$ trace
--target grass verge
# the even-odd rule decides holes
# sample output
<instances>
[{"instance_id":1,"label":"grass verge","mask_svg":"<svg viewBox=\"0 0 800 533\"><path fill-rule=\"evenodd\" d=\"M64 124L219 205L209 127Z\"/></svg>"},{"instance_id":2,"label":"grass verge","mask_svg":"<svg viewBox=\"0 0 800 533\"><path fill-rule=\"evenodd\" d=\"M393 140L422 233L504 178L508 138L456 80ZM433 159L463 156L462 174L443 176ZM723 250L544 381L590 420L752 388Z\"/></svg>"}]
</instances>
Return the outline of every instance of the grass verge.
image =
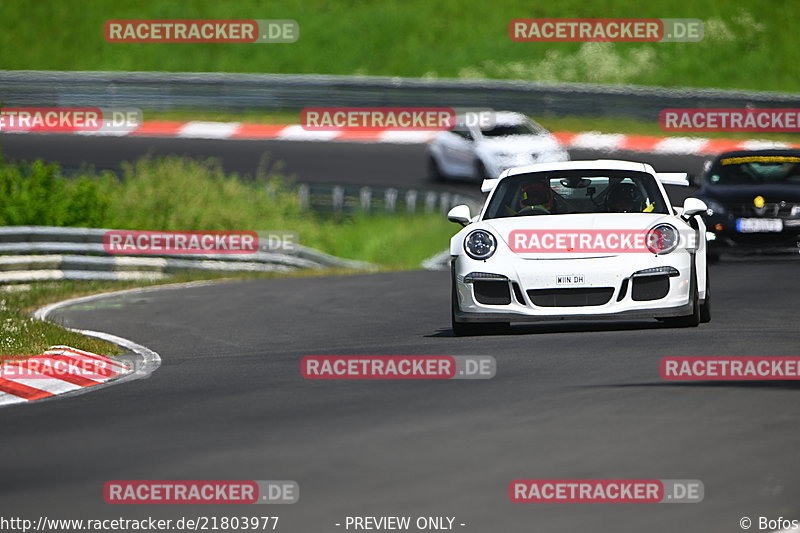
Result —
<instances>
[{"instance_id":1,"label":"grass verge","mask_svg":"<svg viewBox=\"0 0 800 533\"><path fill-rule=\"evenodd\" d=\"M791 1L727 0L678 0L644 3L632 0L536 2L513 0L466 3L462 0L386 0L381 2L312 0L240 1L93 0L90 4L76 0L3 0L3 19L11 30L0 33L0 64L6 69L231 72L412 76L452 78L493 78L600 83L797 91L800 52L793 29L800 23L800 12ZM300 25L300 40L291 44L115 44L104 41L102 29L108 19L295 19ZM508 35L509 21L518 18L564 18L696 18L705 21L704 40L694 43L625 43L513 42Z\"/></svg>"},{"instance_id":2,"label":"grass verge","mask_svg":"<svg viewBox=\"0 0 800 533\"><path fill-rule=\"evenodd\" d=\"M124 165L119 176L110 172L96 173L86 169L68 178L62 177L59 166L38 161L31 163L0 163L0 225L42 225L166 231L297 231L299 243L342 257L372 262L395 269L417 268L420 261L444 248L456 228L440 214L365 214L354 216L325 216L302 210L297 195L291 187L291 180L266 162L256 177L245 177L226 173L215 160L200 161L178 157L146 158Z\"/></svg>"},{"instance_id":3,"label":"grass verge","mask_svg":"<svg viewBox=\"0 0 800 533\"><path fill-rule=\"evenodd\" d=\"M422 260L444 249L457 228L440 214L411 215L407 214L388 215L324 216L301 210L297 195L290 186L291 180L266 164L258 176L245 178L224 172L217 162L175 157L145 158L124 167L119 175L84 170L68 178L62 176L58 165L41 162L0 162L0 225L42 225L166 231L218 230L239 231L281 230L298 232L299 243L338 256L371 262L386 270L418 268ZM56 325L32 320L28 314L34 307L76 296L153 284L146 282L59 282L34 284L28 291L0 290L0 357L37 354L55 344L66 344L98 353L113 354L119 351L111 345L68 332ZM282 276L286 274L242 274L186 273L157 283L167 283L205 279L267 277ZM301 271L288 275L319 275L320 271ZM324 271L329 275L348 271Z\"/></svg>"}]
</instances>

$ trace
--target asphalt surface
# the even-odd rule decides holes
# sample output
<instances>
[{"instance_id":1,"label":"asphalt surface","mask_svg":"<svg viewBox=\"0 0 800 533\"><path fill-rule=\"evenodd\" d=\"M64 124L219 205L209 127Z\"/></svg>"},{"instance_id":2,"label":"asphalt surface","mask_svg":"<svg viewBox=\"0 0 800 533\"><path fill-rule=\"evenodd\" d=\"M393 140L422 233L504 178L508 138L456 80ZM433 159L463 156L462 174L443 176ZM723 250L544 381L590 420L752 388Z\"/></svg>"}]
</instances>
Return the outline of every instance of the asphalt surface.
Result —
<instances>
[{"instance_id":1,"label":"asphalt surface","mask_svg":"<svg viewBox=\"0 0 800 533\"><path fill-rule=\"evenodd\" d=\"M99 137L70 135L0 134L0 153L13 160L29 160L40 159L59 162L68 173L89 165L98 170L118 170L123 162L131 162L143 156L182 155L203 159L213 158L219 161L227 171L246 176L256 175L264 161L279 165L284 172L300 182L406 187L416 187L434 190L449 190L472 194L476 193L476 184L462 182L434 183L427 176L425 160L425 146L420 144L405 144L260 140L256 141L126 137ZM619 151L612 154L596 150L570 150L572 159L616 158L647 162L660 172L684 171L699 174L705 157ZM684 191L674 191L680 195Z\"/></svg>"},{"instance_id":2,"label":"asphalt surface","mask_svg":"<svg viewBox=\"0 0 800 533\"><path fill-rule=\"evenodd\" d=\"M347 515L454 515L462 531L736 532L741 516L790 516L798 511L797 452L799 441L795 384L679 384L660 380L657 361L666 355L796 355L799 336L794 318L800 311L796 290L782 282L792 279L797 265L788 262L724 263L713 268L715 317L712 323L691 329L669 329L656 322L545 324L515 327L508 336L453 338L448 323L449 274L424 272L249 281L109 298L56 315L70 325L107 331L143 343L162 354L163 366L149 378L73 398L2 410L2 481L0 487L3 514L75 518L279 514L284 532L334 532ZM113 479L293 479L301 485L300 503L267 507L111 506L102 503L102 484ZM300 377L300 357L310 355L495 355L499 370L493 380L437 381L309 381ZM517 478L615 478L702 479L706 498L700 504L512 504L507 500L507 483Z\"/></svg>"},{"instance_id":3,"label":"asphalt surface","mask_svg":"<svg viewBox=\"0 0 800 533\"><path fill-rule=\"evenodd\" d=\"M67 518L241 516L279 515L279 531L305 533L337 532L347 515L455 516L458 530L491 533L586 531L609 532L738 532L740 517L800 518L798 471L796 383L674 383L660 380L657 361L667 355L797 355L799 302L794 261L738 261L712 266L714 320L695 329L670 329L654 321L515 326L508 335L456 339L449 329L449 274L425 272L247 281L115 297L59 312L56 318L71 326L111 332L160 352L163 366L149 378L71 398L0 410L0 516ZM109 506L102 501L102 484L114 479L291 479L300 483L300 502L290 506ZM495 355L499 367L495 379L442 381L309 381L300 376L301 356L322 355ZM700 504L511 504L506 493L509 481L521 478L701 479L706 499ZM393 177L412 172L420 147L337 145L339 160L308 142L273 149L304 150L317 169L378 164L384 150L407 163L387 166ZM213 152L245 149L246 141L179 142ZM90 139L96 158L108 157L118 139ZM53 138L37 147L49 158L65 147ZM670 158L668 170L681 170L699 161ZM6 135L1 141L7 154L20 156L22 145L12 151ZM373 150L365 162L350 161Z\"/></svg>"}]
</instances>

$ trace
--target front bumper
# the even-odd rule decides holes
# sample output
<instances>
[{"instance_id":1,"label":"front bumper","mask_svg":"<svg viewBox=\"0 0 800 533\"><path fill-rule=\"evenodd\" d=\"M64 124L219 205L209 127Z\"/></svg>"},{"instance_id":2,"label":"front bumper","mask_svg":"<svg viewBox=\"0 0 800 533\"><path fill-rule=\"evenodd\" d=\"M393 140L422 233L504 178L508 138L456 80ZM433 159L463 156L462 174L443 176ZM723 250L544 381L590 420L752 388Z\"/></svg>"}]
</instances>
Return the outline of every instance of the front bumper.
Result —
<instances>
[{"instance_id":1,"label":"front bumper","mask_svg":"<svg viewBox=\"0 0 800 533\"><path fill-rule=\"evenodd\" d=\"M713 216L706 219L707 232L713 234L713 238L708 240L708 248L711 253L729 253L739 255L774 254L798 254L800 250L800 219L782 219L784 227L781 232L757 233L741 233L735 230L735 218L724 216Z\"/></svg>"},{"instance_id":2,"label":"front bumper","mask_svg":"<svg viewBox=\"0 0 800 533\"><path fill-rule=\"evenodd\" d=\"M684 250L661 256L642 254L622 254L615 256L574 259L524 259L518 256L506 257L502 262L476 261L463 254L453 259L457 305L454 316L458 322L525 322L541 320L590 320L673 317L691 314L693 307L692 295L693 255ZM634 274L649 269L669 269L669 273L646 277L660 287L654 291L647 288L643 277ZM486 279L478 286L469 274L482 273L496 276L493 280ZM492 298L487 298L486 283L499 284L494 287ZM506 285L508 297L504 299L497 295L506 294L502 284ZM568 276L570 283L563 283Z\"/></svg>"}]
</instances>

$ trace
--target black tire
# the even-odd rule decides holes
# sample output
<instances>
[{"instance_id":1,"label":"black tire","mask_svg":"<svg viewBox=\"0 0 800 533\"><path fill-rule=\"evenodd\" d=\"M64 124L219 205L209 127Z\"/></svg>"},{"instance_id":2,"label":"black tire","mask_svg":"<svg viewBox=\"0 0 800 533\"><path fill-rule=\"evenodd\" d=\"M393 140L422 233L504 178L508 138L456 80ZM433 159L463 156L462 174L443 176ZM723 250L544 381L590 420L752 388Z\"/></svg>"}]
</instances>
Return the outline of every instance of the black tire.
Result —
<instances>
[{"instance_id":1,"label":"black tire","mask_svg":"<svg viewBox=\"0 0 800 533\"><path fill-rule=\"evenodd\" d=\"M706 297L704 301L700 304L700 323L707 323L711 321L711 300L710 279L707 269L706 274Z\"/></svg>"},{"instance_id":2,"label":"black tire","mask_svg":"<svg viewBox=\"0 0 800 533\"><path fill-rule=\"evenodd\" d=\"M488 323L469 323L456 321L456 313L458 306L455 283L455 276L453 275L451 290L451 327L455 336L471 336L482 335L501 334L506 332L510 326L508 322Z\"/></svg>"},{"instance_id":3,"label":"black tire","mask_svg":"<svg viewBox=\"0 0 800 533\"><path fill-rule=\"evenodd\" d=\"M434 157L434 156L429 154L427 163L428 171L428 175L431 180L439 182L444 181L446 177L442 173L438 163Z\"/></svg>"},{"instance_id":4,"label":"black tire","mask_svg":"<svg viewBox=\"0 0 800 533\"><path fill-rule=\"evenodd\" d=\"M663 322L670 327L697 327L701 321L700 305L696 279L692 283L692 294L693 310L691 314L683 316L663 318Z\"/></svg>"}]
</instances>

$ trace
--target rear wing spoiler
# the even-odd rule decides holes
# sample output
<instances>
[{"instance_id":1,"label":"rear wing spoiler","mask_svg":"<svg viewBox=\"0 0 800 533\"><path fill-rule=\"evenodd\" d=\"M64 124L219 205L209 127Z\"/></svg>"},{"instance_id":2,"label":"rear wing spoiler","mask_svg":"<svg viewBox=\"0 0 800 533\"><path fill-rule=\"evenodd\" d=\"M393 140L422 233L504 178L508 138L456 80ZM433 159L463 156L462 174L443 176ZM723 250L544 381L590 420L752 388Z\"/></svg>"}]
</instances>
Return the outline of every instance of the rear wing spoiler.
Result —
<instances>
[{"instance_id":1,"label":"rear wing spoiler","mask_svg":"<svg viewBox=\"0 0 800 533\"><path fill-rule=\"evenodd\" d=\"M663 185L670 185L688 187L690 184L689 174L684 172L674 172L662 173L660 172L655 174L657 178ZM496 186L500 179L498 178L491 178L489 179L484 179L481 185L481 192L486 193L490 193Z\"/></svg>"},{"instance_id":2,"label":"rear wing spoiler","mask_svg":"<svg viewBox=\"0 0 800 533\"><path fill-rule=\"evenodd\" d=\"M682 172L656 173L656 174L657 179L664 185L684 186L687 187L690 185L690 182L688 173Z\"/></svg>"},{"instance_id":3,"label":"rear wing spoiler","mask_svg":"<svg viewBox=\"0 0 800 533\"><path fill-rule=\"evenodd\" d=\"M481 192L488 193L492 191L495 187L499 181L499 178L492 178L490 179L484 179L481 186Z\"/></svg>"}]
</instances>

